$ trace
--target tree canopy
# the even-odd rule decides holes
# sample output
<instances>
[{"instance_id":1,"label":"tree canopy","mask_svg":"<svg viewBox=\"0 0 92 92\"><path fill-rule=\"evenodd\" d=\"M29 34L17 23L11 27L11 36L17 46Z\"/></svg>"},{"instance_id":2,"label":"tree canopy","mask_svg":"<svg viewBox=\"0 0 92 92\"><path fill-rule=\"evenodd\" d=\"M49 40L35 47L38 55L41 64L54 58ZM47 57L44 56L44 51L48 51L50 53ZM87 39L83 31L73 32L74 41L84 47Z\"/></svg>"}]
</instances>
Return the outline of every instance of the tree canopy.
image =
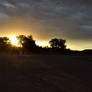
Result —
<instances>
[{"instance_id":1,"label":"tree canopy","mask_svg":"<svg viewBox=\"0 0 92 92\"><path fill-rule=\"evenodd\" d=\"M62 39L55 38L50 40L49 43L51 47L52 48L46 47L48 48L44 47L40 47L37 45L36 45L35 41L32 36L33 35L24 36L26 35L20 35L18 36L17 37L17 38L21 47L19 47L13 46L13 45L9 39L8 37L0 37L0 51L6 51L14 53L18 52L27 53L56 53L60 52L61 53L60 51L62 50L63 52L66 48L66 44L65 46L66 40Z\"/></svg>"},{"instance_id":2,"label":"tree canopy","mask_svg":"<svg viewBox=\"0 0 92 92\"><path fill-rule=\"evenodd\" d=\"M36 47L35 40L34 41L32 35L27 36L23 35L20 35L17 37L20 43L24 49L32 50L33 49Z\"/></svg>"},{"instance_id":3,"label":"tree canopy","mask_svg":"<svg viewBox=\"0 0 92 92\"><path fill-rule=\"evenodd\" d=\"M10 42L9 43L9 38L5 37L0 37L0 50L3 51L4 51L9 48Z\"/></svg>"},{"instance_id":4,"label":"tree canopy","mask_svg":"<svg viewBox=\"0 0 92 92\"><path fill-rule=\"evenodd\" d=\"M52 48L56 48L65 49L66 47L65 42L66 44L66 40L54 38L54 40L53 38L50 42L49 40L49 43Z\"/></svg>"}]
</instances>

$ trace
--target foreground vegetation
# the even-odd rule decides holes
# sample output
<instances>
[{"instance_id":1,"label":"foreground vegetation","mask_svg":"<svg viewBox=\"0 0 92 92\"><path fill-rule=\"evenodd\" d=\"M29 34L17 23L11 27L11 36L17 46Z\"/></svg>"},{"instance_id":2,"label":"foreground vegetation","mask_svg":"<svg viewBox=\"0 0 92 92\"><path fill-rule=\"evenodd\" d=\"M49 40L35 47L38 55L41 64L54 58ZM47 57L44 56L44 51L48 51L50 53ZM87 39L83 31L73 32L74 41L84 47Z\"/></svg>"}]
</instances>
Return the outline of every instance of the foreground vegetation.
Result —
<instances>
[{"instance_id":1,"label":"foreground vegetation","mask_svg":"<svg viewBox=\"0 0 92 92\"><path fill-rule=\"evenodd\" d=\"M49 42L50 46L51 47L41 47L37 45L36 45L35 41L32 36L32 35L27 36L23 35L19 35L18 37L17 35L17 38L19 42L19 44L18 42L19 46L15 46L13 45L8 37L0 37L0 52L8 53L15 54L84 54L82 53L86 54L84 53L91 54L92 54L92 51L87 51L87 50L82 52L78 51L73 51L69 49L66 49L66 44L65 46L66 40L62 39L55 38L50 40Z\"/></svg>"}]
</instances>

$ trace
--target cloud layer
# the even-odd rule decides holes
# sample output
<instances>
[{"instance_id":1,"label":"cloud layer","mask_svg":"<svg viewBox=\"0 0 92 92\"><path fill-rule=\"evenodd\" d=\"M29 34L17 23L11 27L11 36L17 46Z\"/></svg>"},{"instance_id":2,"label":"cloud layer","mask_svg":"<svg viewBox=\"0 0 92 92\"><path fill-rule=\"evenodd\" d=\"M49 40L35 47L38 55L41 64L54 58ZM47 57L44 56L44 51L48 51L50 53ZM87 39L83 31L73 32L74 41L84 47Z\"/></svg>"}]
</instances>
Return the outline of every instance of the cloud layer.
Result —
<instances>
[{"instance_id":1,"label":"cloud layer","mask_svg":"<svg viewBox=\"0 0 92 92\"><path fill-rule=\"evenodd\" d=\"M28 32L30 32L30 30L33 30L34 32L31 31L35 36L38 40L40 36L36 34L38 33L42 35L43 36L39 39L42 40L47 40L55 36L62 37L71 41L84 41L85 43L91 41L92 41L92 6L92 0L0 0L0 18L1 22L0 23L2 27L2 20L4 20L4 24L8 19L11 20L11 18L13 23L13 17L17 19L21 19L23 18L25 22L26 20L26 26L28 22L28 26L29 25L27 29L29 29ZM92 46L92 42L90 45Z\"/></svg>"}]
</instances>

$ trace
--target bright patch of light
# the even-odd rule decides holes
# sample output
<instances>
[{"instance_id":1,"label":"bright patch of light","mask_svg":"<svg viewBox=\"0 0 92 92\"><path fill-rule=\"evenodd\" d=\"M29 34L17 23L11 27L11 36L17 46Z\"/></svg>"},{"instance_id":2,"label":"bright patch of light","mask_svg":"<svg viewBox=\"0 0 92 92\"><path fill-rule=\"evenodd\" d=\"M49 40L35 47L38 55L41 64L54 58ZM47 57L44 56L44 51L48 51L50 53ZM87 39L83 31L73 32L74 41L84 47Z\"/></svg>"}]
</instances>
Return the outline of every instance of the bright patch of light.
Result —
<instances>
[{"instance_id":1,"label":"bright patch of light","mask_svg":"<svg viewBox=\"0 0 92 92\"><path fill-rule=\"evenodd\" d=\"M36 41L36 44L39 46L45 47L49 47L49 43L45 41Z\"/></svg>"},{"instance_id":2,"label":"bright patch of light","mask_svg":"<svg viewBox=\"0 0 92 92\"><path fill-rule=\"evenodd\" d=\"M9 38L11 42L11 44L18 47L19 46L19 42L16 37L17 36L10 36Z\"/></svg>"}]
</instances>

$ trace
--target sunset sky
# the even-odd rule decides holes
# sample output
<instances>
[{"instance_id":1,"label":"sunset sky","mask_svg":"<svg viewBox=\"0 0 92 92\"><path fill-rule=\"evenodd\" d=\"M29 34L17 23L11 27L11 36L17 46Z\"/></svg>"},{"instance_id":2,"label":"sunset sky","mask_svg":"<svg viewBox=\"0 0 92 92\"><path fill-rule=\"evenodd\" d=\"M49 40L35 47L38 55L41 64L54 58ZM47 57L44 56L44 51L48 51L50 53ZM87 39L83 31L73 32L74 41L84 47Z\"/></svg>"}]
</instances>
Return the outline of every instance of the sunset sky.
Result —
<instances>
[{"instance_id":1,"label":"sunset sky","mask_svg":"<svg viewBox=\"0 0 92 92\"><path fill-rule=\"evenodd\" d=\"M37 43L44 44L48 45L47 44L49 40L55 37L66 39L67 41L66 46L67 44L67 48L75 49L79 50L86 49L92 49L92 0L0 0L0 36L7 36L24 34L25 35L32 34L35 40L39 42Z\"/></svg>"}]
</instances>

